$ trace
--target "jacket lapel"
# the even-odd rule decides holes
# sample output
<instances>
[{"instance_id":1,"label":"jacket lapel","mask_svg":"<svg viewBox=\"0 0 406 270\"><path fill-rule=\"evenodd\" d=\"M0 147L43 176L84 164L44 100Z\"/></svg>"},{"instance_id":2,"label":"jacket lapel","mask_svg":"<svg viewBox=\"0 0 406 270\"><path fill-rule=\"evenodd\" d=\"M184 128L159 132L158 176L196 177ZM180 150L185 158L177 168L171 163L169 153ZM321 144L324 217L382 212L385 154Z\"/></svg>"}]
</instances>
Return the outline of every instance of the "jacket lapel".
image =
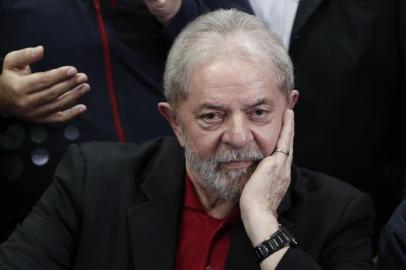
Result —
<instances>
[{"instance_id":1,"label":"jacket lapel","mask_svg":"<svg viewBox=\"0 0 406 270\"><path fill-rule=\"evenodd\" d=\"M130 233L132 249L134 269L140 270L143 269L166 269L171 270L175 268L175 262L177 246L177 235L179 224L179 215L181 207L181 201L182 195L179 193L173 193L163 197L161 200L150 201L142 204L129 210L128 214L129 218Z\"/></svg>"},{"instance_id":2,"label":"jacket lapel","mask_svg":"<svg viewBox=\"0 0 406 270\"><path fill-rule=\"evenodd\" d=\"M310 17L321 3L324 1L322 0L300 0L297 11L291 35L291 40L295 38L299 33L303 27Z\"/></svg>"},{"instance_id":3,"label":"jacket lapel","mask_svg":"<svg viewBox=\"0 0 406 270\"><path fill-rule=\"evenodd\" d=\"M176 144L169 147L164 144L163 149L149 169L145 181L137 198L142 198L135 207L129 209L128 214L131 248L133 259L134 269L138 270L145 269L158 269L162 270L175 268L178 232L181 211L183 201L185 168L182 149Z\"/></svg>"}]
</instances>

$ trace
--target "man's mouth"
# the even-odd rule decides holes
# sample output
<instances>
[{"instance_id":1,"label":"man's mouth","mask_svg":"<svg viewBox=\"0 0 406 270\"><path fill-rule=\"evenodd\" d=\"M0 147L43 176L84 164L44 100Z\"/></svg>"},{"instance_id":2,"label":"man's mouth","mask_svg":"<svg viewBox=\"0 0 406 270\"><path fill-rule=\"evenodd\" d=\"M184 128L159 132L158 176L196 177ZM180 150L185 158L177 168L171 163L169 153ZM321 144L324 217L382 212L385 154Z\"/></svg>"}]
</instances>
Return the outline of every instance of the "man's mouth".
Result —
<instances>
[{"instance_id":1,"label":"man's mouth","mask_svg":"<svg viewBox=\"0 0 406 270\"><path fill-rule=\"evenodd\" d=\"M244 161L236 161L222 162L220 166L226 169L234 170L241 169L246 169L250 167L250 166L255 162L251 160L248 160Z\"/></svg>"}]
</instances>

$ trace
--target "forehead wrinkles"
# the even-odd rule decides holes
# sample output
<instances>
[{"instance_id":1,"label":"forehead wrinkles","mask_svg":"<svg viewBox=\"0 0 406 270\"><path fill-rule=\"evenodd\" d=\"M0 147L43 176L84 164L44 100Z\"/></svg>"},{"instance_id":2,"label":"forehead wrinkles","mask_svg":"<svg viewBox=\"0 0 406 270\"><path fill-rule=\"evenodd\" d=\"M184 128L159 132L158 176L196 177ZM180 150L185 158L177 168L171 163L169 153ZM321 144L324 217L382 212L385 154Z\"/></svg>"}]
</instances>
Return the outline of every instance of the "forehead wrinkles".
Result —
<instances>
[{"instance_id":1,"label":"forehead wrinkles","mask_svg":"<svg viewBox=\"0 0 406 270\"><path fill-rule=\"evenodd\" d=\"M272 79L276 79L273 73L268 70L264 69L263 65L257 63L250 60L239 58L225 58L221 57L195 67L191 75L192 81L198 81L201 83L209 83L214 84L219 81L227 83L231 85L235 84L248 83L256 81L264 81L269 80L272 76Z\"/></svg>"},{"instance_id":2,"label":"forehead wrinkles","mask_svg":"<svg viewBox=\"0 0 406 270\"><path fill-rule=\"evenodd\" d=\"M233 91L241 88L248 90L259 90L266 89L266 84L264 81L257 78L253 78L247 79L243 81L235 81L231 79L226 81L214 78L206 79L201 78L201 81L198 81L196 86L192 88L198 90L202 90L200 94L204 94L208 92L207 90L215 90L215 93L222 94L232 93Z\"/></svg>"},{"instance_id":3,"label":"forehead wrinkles","mask_svg":"<svg viewBox=\"0 0 406 270\"><path fill-rule=\"evenodd\" d=\"M244 99L249 98L250 94L258 95L253 91L260 92L264 95L271 92L273 88L278 88L274 75L270 72L265 72L252 63L236 59L236 60L214 61L216 62L201 66L193 73L191 83L189 89L189 95L194 95L200 98L225 98L227 99L234 98L245 95ZM238 91L238 96L236 95Z\"/></svg>"},{"instance_id":4,"label":"forehead wrinkles","mask_svg":"<svg viewBox=\"0 0 406 270\"><path fill-rule=\"evenodd\" d=\"M256 82L248 87L240 85L236 86L224 85L217 84L206 87L201 86L201 88L192 90L189 97L194 97L198 102L198 109L221 107L226 107L230 109L251 107L252 106L260 104L267 104L272 105L271 97L268 94L269 89L265 89L265 85L261 82Z\"/></svg>"}]
</instances>

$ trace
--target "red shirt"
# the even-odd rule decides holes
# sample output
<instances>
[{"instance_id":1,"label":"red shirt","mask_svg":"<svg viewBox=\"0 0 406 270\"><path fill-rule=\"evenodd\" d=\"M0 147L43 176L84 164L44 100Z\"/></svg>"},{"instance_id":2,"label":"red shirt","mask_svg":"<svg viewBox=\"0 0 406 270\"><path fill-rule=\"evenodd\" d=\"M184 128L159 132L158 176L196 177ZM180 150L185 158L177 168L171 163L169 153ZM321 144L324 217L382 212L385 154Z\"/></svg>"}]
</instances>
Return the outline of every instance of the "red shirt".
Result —
<instances>
[{"instance_id":1,"label":"red shirt","mask_svg":"<svg viewBox=\"0 0 406 270\"><path fill-rule=\"evenodd\" d=\"M192 183L186 174L184 204L182 212L182 217L179 235L176 262L176 270L224 270L233 232L234 224L239 215L239 211L238 207L231 212L225 219L217 219L212 217L207 214L199 199Z\"/></svg>"}]
</instances>

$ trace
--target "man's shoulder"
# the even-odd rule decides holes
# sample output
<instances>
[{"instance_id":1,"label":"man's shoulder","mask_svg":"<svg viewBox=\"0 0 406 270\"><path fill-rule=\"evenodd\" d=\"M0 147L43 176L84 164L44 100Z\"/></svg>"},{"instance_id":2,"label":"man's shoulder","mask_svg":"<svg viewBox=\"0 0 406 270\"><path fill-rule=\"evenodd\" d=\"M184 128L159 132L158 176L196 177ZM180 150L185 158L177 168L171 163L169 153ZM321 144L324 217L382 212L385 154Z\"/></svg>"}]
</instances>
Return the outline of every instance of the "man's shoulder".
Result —
<instances>
[{"instance_id":1,"label":"man's shoulder","mask_svg":"<svg viewBox=\"0 0 406 270\"><path fill-rule=\"evenodd\" d=\"M155 169L163 164L167 160L175 162L179 160L183 157L182 150L175 138L169 137L162 137L140 144L112 142L87 142L70 146L62 161L58 167L57 172L64 172L72 168L82 170L86 176L87 181L94 181L100 184L109 181L121 181L130 180L135 178L140 179L148 172Z\"/></svg>"},{"instance_id":2,"label":"man's shoulder","mask_svg":"<svg viewBox=\"0 0 406 270\"><path fill-rule=\"evenodd\" d=\"M139 144L131 143L109 142L87 142L71 146L67 153L75 152L81 155L87 164L102 164L107 162L115 164L127 161L142 160L148 160L152 159L156 156L162 154L174 155L179 153L180 148L175 138L171 137L161 137Z\"/></svg>"},{"instance_id":3,"label":"man's shoulder","mask_svg":"<svg viewBox=\"0 0 406 270\"><path fill-rule=\"evenodd\" d=\"M295 180L294 187L294 191L297 195L310 198L316 201L319 201L328 204L345 204L359 197L368 197L366 194L354 187L334 177L321 172L316 171L295 166L293 166L293 176Z\"/></svg>"},{"instance_id":4,"label":"man's shoulder","mask_svg":"<svg viewBox=\"0 0 406 270\"><path fill-rule=\"evenodd\" d=\"M288 212L284 215L289 221L293 223L293 230L297 239L308 253L316 257L326 243L326 240L333 241L349 230L353 230L355 234L364 234L369 235L372 230L372 222L374 214L372 201L370 197L359 190L338 179L323 173L301 168L294 167L292 173L292 184L290 193L291 203ZM319 246L319 250L314 248Z\"/></svg>"},{"instance_id":5,"label":"man's shoulder","mask_svg":"<svg viewBox=\"0 0 406 270\"><path fill-rule=\"evenodd\" d=\"M78 189L86 193L87 200L99 200L96 198L109 198L118 194L122 195L122 200L130 200L134 194L132 193L141 185L151 178L155 179L151 175L165 176L182 171L183 157L183 152L175 138L167 137L162 137L140 144L109 142L91 142L80 144L72 145L59 165L56 174L56 182L70 188ZM127 197L123 196L127 193Z\"/></svg>"}]
</instances>

